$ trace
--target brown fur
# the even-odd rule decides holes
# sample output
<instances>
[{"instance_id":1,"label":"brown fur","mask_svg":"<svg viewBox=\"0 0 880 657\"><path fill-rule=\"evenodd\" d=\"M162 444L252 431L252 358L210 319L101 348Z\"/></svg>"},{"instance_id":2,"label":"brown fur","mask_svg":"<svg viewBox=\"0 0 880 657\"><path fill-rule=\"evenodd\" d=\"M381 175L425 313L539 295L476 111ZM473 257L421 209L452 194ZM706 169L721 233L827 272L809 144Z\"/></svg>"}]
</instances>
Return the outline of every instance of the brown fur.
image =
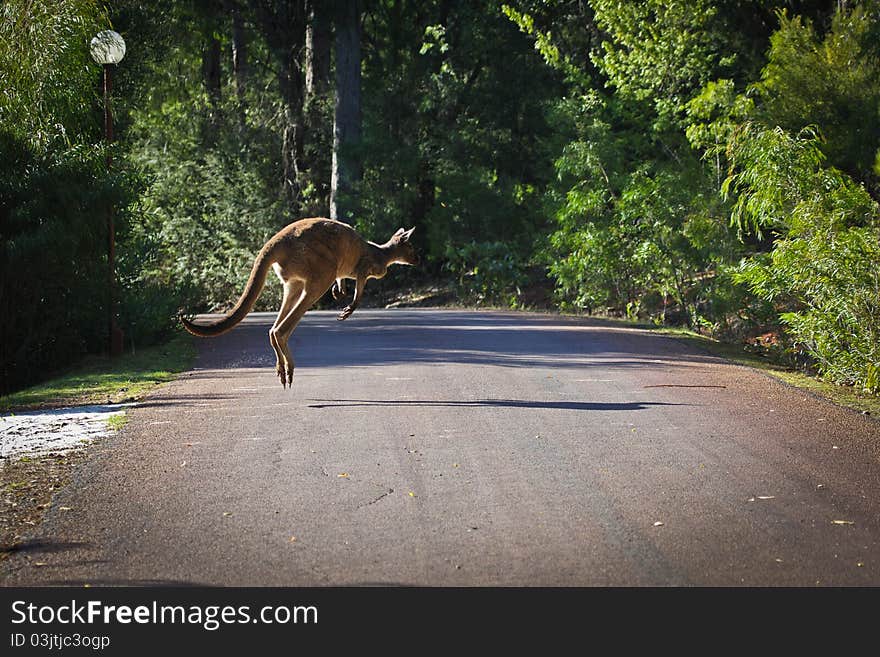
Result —
<instances>
[{"instance_id":1,"label":"brown fur","mask_svg":"<svg viewBox=\"0 0 880 657\"><path fill-rule=\"evenodd\" d=\"M324 218L310 218L295 222L282 229L265 244L257 256L244 292L226 317L210 325L197 325L181 317L185 329L196 336L209 337L223 334L239 323L253 307L262 290L270 267L274 269L283 284L283 299L278 316L268 336L276 356L276 372L284 386L292 384L294 361L289 350L288 339L304 314L332 285L341 292L343 279L351 278L356 281L353 301L341 311L337 319L344 320L352 314L362 300L365 283L369 278L382 278L391 264L418 264L418 257L410 241L413 230L405 231L401 228L384 244L380 245L364 240L350 225Z\"/></svg>"}]
</instances>

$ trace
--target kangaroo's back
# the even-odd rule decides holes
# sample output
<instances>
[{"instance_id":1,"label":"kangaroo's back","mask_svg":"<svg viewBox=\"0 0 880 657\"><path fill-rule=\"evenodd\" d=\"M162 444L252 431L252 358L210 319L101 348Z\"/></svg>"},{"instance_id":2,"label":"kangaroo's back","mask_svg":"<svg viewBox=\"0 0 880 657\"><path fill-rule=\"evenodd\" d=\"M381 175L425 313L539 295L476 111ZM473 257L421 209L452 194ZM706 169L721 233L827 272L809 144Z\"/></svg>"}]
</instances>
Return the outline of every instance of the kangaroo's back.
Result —
<instances>
[{"instance_id":1,"label":"kangaroo's back","mask_svg":"<svg viewBox=\"0 0 880 657\"><path fill-rule=\"evenodd\" d=\"M333 277L346 275L353 271L357 263L364 254L367 243L351 226L341 222L324 218L309 218L292 223L273 237L267 245L274 255L279 274L285 280L293 278L305 281L324 277L332 273Z\"/></svg>"}]
</instances>

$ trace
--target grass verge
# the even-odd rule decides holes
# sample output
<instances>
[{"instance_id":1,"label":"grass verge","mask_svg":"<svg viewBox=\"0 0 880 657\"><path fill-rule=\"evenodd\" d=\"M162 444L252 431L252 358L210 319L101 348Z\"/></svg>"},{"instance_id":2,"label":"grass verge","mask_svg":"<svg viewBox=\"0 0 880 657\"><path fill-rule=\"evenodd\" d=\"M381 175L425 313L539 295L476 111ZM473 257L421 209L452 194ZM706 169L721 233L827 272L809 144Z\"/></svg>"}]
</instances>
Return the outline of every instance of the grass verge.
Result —
<instances>
[{"instance_id":1,"label":"grass verge","mask_svg":"<svg viewBox=\"0 0 880 657\"><path fill-rule=\"evenodd\" d=\"M757 369L794 387L806 390L839 405L880 418L880 397L859 392L855 388L833 384L773 362L757 354L746 351L742 345L721 342L685 329L675 328L650 328L656 332L677 339L699 349L739 364Z\"/></svg>"},{"instance_id":2,"label":"grass verge","mask_svg":"<svg viewBox=\"0 0 880 657\"><path fill-rule=\"evenodd\" d=\"M43 383L0 398L0 412L32 410L101 403L116 403L135 400L154 389L156 385L170 380L189 366L195 354L195 349L189 335L177 335L167 343L146 348L111 359L106 357L92 356L85 359L68 372Z\"/></svg>"}]
</instances>

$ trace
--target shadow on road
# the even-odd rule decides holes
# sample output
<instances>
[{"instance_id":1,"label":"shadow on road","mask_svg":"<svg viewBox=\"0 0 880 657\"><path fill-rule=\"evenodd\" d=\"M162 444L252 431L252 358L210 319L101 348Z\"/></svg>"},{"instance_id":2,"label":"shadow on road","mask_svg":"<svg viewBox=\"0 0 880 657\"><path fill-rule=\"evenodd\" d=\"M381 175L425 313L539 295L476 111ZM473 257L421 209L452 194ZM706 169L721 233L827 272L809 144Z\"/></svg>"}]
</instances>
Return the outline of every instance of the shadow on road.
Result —
<instances>
[{"instance_id":1,"label":"shadow on road","mask_svg":"<svg viewBox=\"0 0 880 657\"><path fill-rule=\"evenodd\" d=\"M616 403L561 401L542 401L499 399L465 400L361 400L309 399L305 401L320 402L313 404L308 404L308 408L328 408L370 406L411 406L434 407L489 407L545 409L589 411L624 411L641 410L651 406L672 406L689 405L663 402L626 402Z\"/></svg>"},{"instance_id":2,"label":"shadow on road","mask_svg":"<svg viewBox=\"0 0 880 657\"><path fill-rule=\"evenodd\" d=\"M78 548L89 544L81 542L72 542L50 541L35 539L22 541L10 546L0 546L0 554L9 554L36 552L51 553L62 552L66 550Z\"/></svg>"},{"instance_id":3,"label":"shadow on road","mask_svg":"<svg viewBox=\"0 0 880 657\"><path fill-rule=\"evenodd\" d=\"M67 579L50 580L45 583L49 586L79 586L88 585L94 587L165 587L188 588L194 587L205 588L212 587L213 585L183 580L161 579L126 579L122 578L108 579L97 579L91 578L87 580Z\"/></svg>"}]
</instances>

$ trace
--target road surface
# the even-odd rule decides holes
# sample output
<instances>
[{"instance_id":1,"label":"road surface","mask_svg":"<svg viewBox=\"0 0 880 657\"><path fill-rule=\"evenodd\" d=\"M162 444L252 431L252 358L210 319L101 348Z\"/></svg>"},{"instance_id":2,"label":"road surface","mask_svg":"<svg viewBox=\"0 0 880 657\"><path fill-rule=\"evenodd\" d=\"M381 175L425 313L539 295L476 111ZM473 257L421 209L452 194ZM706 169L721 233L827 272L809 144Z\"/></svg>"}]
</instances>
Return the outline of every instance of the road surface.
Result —
<instances>
[{"instance_id":1,"label":"road surface","mask_svg":"<svg viewBox=\"0 0 880 657\"><path fill-rule=\"evenodd\" d=\"M58 584L365 585L748 585L880 585L880 422L824 402L749 369L697 352L670 338L599 321L534 314L429 310L360 310L343 323L331 312L309 312L290 342L297 365L292 391L281 389L266 333L274 316L255 313L228 335L200 341L197 367L129 411L130 421L121 432L99 444L20 551L1 565L6 585Z\"/></svg>"}]
</instances>

